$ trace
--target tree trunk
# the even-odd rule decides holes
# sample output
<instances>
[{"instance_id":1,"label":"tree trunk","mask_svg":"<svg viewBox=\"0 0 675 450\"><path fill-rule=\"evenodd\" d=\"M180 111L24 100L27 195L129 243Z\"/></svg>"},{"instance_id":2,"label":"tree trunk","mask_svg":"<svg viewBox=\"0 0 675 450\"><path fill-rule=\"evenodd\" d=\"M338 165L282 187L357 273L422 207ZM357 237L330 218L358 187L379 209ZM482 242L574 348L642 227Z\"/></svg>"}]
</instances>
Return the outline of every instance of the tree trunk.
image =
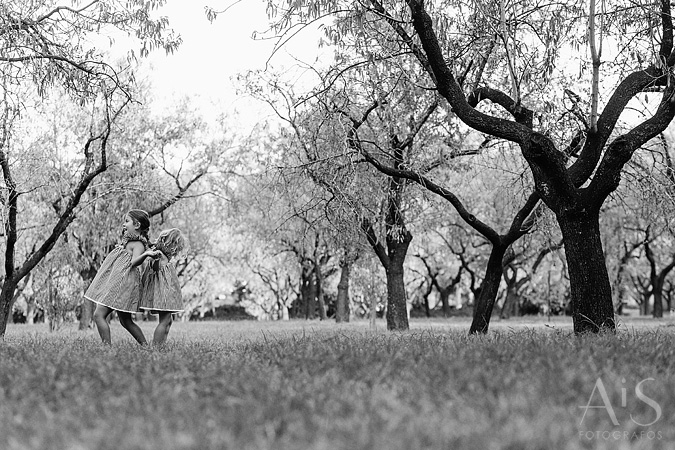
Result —
<instances>
[{"instance_id":1,"label":"tree trunk","mask_svg":"<svg viewBox=\"0 0 675 450\"><path fill-rule=\"evenodd\" d=\"M423 300L423 304L425 312L425 316L428 318L432 317L431 316L431 311L429 299L429 294L428 294L424 296Z\"/></svg>"},{"instance_id":2,"label":"tree trunk","mask_svg":"<svg viewBox=\"0 0 675 450\"><path fill-rule=\"evenodd\" d=\"M279 303L279 319L283 321L287 321L290 319L289 312L289 308L287 307L285 302L280 300Z\"/></svg>"},{"instance_id":3,"label":"tree trunk","mask_svg":"<svg viewBox=\"0 0 675 450\"><path fill-rule=\"evenodd\" d=\"M599 223L599 211L595 210L587 211L573 211L556 215L563 237L566 259L570 278L573 324L575 333L592 332L597 332L604 329L613 331L615 328L614 311L611 293L611 287L600 236Z\"/></svg>"},{"instance_id":4,"label":"tree trunk","mask_svg":"<svg viewBox=\"0 0 675 450\"><path fill-rule=\"evenodd\" d=\"M618 315L623 315L623 309L625 302L626 295L628 291L628 287L623 282L617 286L616 290L617 294L617 298L615 304L615 310Z\"/></svg>"},{"instance_id":5,"label":"tree trunk","mask_svg":"<svg viewBox=\"0 0 675 450\"><path fill-rule=\"evenodd\" d=\"M308 264L302 264L300 298L301 302L300 309L300 314L306 319L314 319L316 315L316 311L317 307L316 302L316 285L313 268L310 268Z\"/></svg>"},{"instance_id":6,"label":"tree trunk","mask_svg":"<svg viewBox=\"0 0 675 450\"><path fill-rule=\"evenodd\" d=\"M36 312L37 308L37 302L34 294L26 297L26 324L33 324L34 322Z\"/></svg>"},{"instance_id":7,"label":"tree trunk","mask_svg":"<svg viewBox=\"0 0 675 450\"><path fill-rule=\"evenodd\" d=\"M337 288L338 290L336 304L336 323L349 322L349 291L350 269L350 264L344 261L341 265L341 271L340 280Z\"/></svg>"},{"instance_id":8,"label":"tree trunk","mask_svg":"<svg viewBox=\"0 0 675 450\"><path fill-rule=\"evenodd\" d=\"M651 278L652 288L654 299L653 318L662 318L664 311L664 298L663 298L665 279L675 266L675 261L667 266L657 275L652 274ZM668 311L670 311L670 305L668 305ZM651 261L653 264L653 255ZM656 272L653 269L652 272Z\"/></svg>"},{"instance_id":9,"label":"tree trunk","mask_svg":"<svg viewBox=\"0 0 675 450\"><path fill-rule=\"evenodd\" d=\"M389 264L385 267L386 271L387 287L387 309L386 313L387 325L388 330L397 331L404 331L409 329L408 313L407 308L407 298L404 280L404 263L409 245L412 240L412 235L406 230L400 237L393 237L387 236L387 245L389 257Z\"/></svg>"},{"instance_id":10,"label":"tree trunk","mask_svg":"<svg viewBox=\"0 0 675 450\"><path fill-rule=\"evenodd\" d=\"M315 319L317 312L317 288L314 277L310 276L311 277L307 280L308 286L306 292L307 296L305 300L306 310L306 314L305 315L306 319Z\"/></svg>"},{"instance_id":11,"label":"tree trunk","mask_svg":"<svg viewBox=\"0 0 675 450\"><path fill-rule=\"evenodd\" d=\"M18 282L14 280L10 277L6 277L0 291L0 338L4 336L9 318L11 316L12 302L16 288L17 288Z\"/></svg>"},{"instance_id":12,"label":"tree trunk","mask_svg":"<svg viewBox=\"0 0 675 450\"><path fill-rule=\"evenodd\" d=\"M654 318L663 318L663 281L657 281L652 285L653 299L654 303L652 312Z\"/></svg>"},{"instance_id":13,"label":"tree trunk","mask_svg":"<svg viewBox=\"0 0 675 450\"><path fill-rule=\"evenodd\" d=\"M502 260L508 247L499 245L493 245L486 269L485 276L478 290L478 295L474 302L474 307L473 320L468 334L473 334L480 333L485 334L488 330L490 320L494 306L502 276Z\"/></svg>"},{"instance_id":14,"label":"tree trunk","mask_svg":"<svg viewBox=\"0 0 675 450\"><path fill-rule=\"evenodd\" d=\"M386 311L387 327L389 330L402 331L407 330L409 327L406 303L407 301L404 280L404 274L403 267L392 264L390 268L386 271L387 285L387 313Z\"/></svg>"},{"instance_id":15,"label":"tree trunk","mask_svg":"<svg viewBox=\"0 0 675 450\"><path fill-rule=\"evenodd\" d=\"M516 289L517 283L515 282L507 283L507 289L505 298L504 303L501 310L500 318L507 319L513 316L518 315L519 311L519 296Z\"/></svg>"},{"instance_id":16,"label":"tree trunk","mask_svg":"<svg viewBox=\"0 0 675 450\"><path fill-rule=\"evenodd\" d=\"M651 292L647 293L642 293L642 302L639 309L640 311L640 315L644 316L649 315L650 311L649 306L649 301L651 297Z\"/></svg>"},{"instance_id":17,"label":"tree trunk","mask_svg":"<svg viewBox=\"0 0 675 450\"><path fill-rule=\"evenodd\" d=\"M440 299L440 300L442 307L443 316L447 318L448 317L450 317L450 312L449 297L451 293L452 289L448 288L439 291Z\"/></svg>"},{"instance_id":18,"label":"tree trunk","mask_svg":"<svg viewBox=\"0 0 675 450\"><path fill-rule=\"evenodd\" d=\"M319 265L318 260L315 266L316 294L316 298L319 315L319 320L327 320L327 313L324 299L323 282L323 278L320 265Z\"/></svg>"},{"instance_id":19,"label":"tree trunk","mask_svg":"<svg viewBox=\"0 0 675 450\"><path fill-rule=\"evenodd\" d=\"M365 218L362 222L362 229L365 233L368 240L385 270L387 282L387 301L386 308L387 330L403 331L409 329L407 306L407 299L404 281L404 263L409 245L412 240L412 235L402 226L398 229L399 233L394 235L388 231L386 238L386 251L382 244L378 242L371 224ZM400 223L394 220L387 219L389 223Z\"/></svg>"}]
</instances>

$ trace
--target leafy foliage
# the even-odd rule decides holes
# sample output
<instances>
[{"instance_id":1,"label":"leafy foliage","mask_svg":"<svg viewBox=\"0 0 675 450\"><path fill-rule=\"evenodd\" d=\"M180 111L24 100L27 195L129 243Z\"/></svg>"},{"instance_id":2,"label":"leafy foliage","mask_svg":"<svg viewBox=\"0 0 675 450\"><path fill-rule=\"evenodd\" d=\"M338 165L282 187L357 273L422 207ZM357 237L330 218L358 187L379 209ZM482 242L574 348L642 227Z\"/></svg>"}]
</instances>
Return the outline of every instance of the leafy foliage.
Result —
<instances>
[{"instance_id":1,"label":"leafy foliage","mask_svg":"<svg viewBox=\"0 0 675 450\"><path fill-rule=\"evenodd\" d=\"M130 52L126 58L127 67L136 57L137 51L140 56L147 56L150 51L160 48L169 53L173 52L180 43L180 38L173 36L166 17L152 18L152 12L165 3L165 0L136 0L128 1L110 0L74 1L71 6L66 6L57 1L38 2L23 0L4 1L0 7L0 75L5 82L5 90L8 84L22 84L27 77L36 85L38 94L44 97L54 85L63 86L66 91L79 98L94 98L100 91L118 88L127 89L120 75L121 69L107 60L100 45L100 36L108 34L111 47L116 38L132 37L138 41L139 50Z\"/></svg>"}]
</instances>

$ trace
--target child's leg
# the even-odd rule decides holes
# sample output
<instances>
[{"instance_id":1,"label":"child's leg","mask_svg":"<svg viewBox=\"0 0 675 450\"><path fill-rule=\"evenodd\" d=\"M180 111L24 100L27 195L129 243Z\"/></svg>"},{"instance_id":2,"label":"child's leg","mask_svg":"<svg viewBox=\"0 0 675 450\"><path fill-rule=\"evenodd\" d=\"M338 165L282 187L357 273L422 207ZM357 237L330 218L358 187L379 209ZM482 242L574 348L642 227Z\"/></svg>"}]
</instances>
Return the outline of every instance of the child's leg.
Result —
<instances>
[{"instance_id":1,"label":"child's leg","mask_svg":"<svg viewBox=\"0 0 675 450\"><path fill-rule=\"evenodd\" d=\"M107 318L113 310L103 305L97 304L96 308L94 312L94 320L98 331L101 338L103 342L107 344L111 344L111 339L109 323L108 324Z\"/></svg>"},{"instance_id":2,"label":"child's leg","mask_svg":"<svg viewBox=\"0 0 675 450\"><path fill-rule=\"evenodd\" d=\"M172 312L158 312L159 316L159 322L154 332L153 339L153 344L157 345L162 344L166 341L172 322Z\"/></svg>"},{"instance_id":3,"label":"child's leg","mask_svg":"<svg viewBox=\"0 0 675 450\"><path fill-rule=\"evenodd\" d=\"M148 344L146 340L141 329L136 325L131 316L131 313L127 312L118 311L118 315L121 325L136 339L138 343L143 345Z\"/></svg>"}]
</instances>

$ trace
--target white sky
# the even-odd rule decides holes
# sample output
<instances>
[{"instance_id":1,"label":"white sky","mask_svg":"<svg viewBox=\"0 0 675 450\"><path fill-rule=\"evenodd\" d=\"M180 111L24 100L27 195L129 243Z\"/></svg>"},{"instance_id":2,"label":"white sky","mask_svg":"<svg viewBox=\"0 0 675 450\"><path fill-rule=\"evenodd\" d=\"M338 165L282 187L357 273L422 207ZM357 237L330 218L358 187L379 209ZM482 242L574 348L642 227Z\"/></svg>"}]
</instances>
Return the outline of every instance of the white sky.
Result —
<instances>
[{"instance_id":1,"label":"white sky","mask_svg":"<svg viewBox=\"0 0 675 450\"><path fill-rule=\"evenodd\" d=\"M170 103L173 98L190 95L207 108L214 103L220 108L229 111L237 111L246 119L253 121L259 117L260 106L245 96L235 94L236 87L230 77L248 70L265 69L269 59L269 65L275 68L287 67L294 64L293 57L308 63L315 61L321 51L318 47L319 31L305 30L272 56L274 42L270 40L252 39L253 32L261 34L269 27L265 0L206 0L198 1L170 0L158 13L169 18L170 27L183 38L183 42L175 54L167 55L161 50L153 52L144 63L146 69L137 78L148 76L152 81L159 105ZM205 12L206 5L220 11L226 10L212 24L207 20Z\"/></svg>"}]
</instances>

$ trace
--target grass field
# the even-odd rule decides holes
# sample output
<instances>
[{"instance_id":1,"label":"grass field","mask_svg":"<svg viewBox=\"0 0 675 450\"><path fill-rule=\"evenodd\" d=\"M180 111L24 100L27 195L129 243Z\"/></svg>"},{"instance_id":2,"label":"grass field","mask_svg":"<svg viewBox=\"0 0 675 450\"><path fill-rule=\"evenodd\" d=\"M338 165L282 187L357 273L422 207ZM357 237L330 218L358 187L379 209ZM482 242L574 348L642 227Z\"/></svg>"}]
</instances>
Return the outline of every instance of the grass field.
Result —
<instances>
[{"instance_id":1,"label":"grass field","mask_svg":"<svg viewBox=\"0 0 675 450\"><path fill-rule=\"evenodd\" d=\"M387 333L383 322L371 331L366 321L340 325L315 321L175 323L165 348L139 348L116 322L112 323L113 346L102 346L95 331L79 332L73 327L49 334L46 325L11 325L0 345L0 449L237 449L485 449L672 448L675 443L675 320L628 319L621 322L617 335L572 336L570 319L536 319L495 321L488 336L467 337L467 319L413 321L409 333ZM151 336L153 323L141 323L146 336Z\"/></svg>"}]
</instances>

